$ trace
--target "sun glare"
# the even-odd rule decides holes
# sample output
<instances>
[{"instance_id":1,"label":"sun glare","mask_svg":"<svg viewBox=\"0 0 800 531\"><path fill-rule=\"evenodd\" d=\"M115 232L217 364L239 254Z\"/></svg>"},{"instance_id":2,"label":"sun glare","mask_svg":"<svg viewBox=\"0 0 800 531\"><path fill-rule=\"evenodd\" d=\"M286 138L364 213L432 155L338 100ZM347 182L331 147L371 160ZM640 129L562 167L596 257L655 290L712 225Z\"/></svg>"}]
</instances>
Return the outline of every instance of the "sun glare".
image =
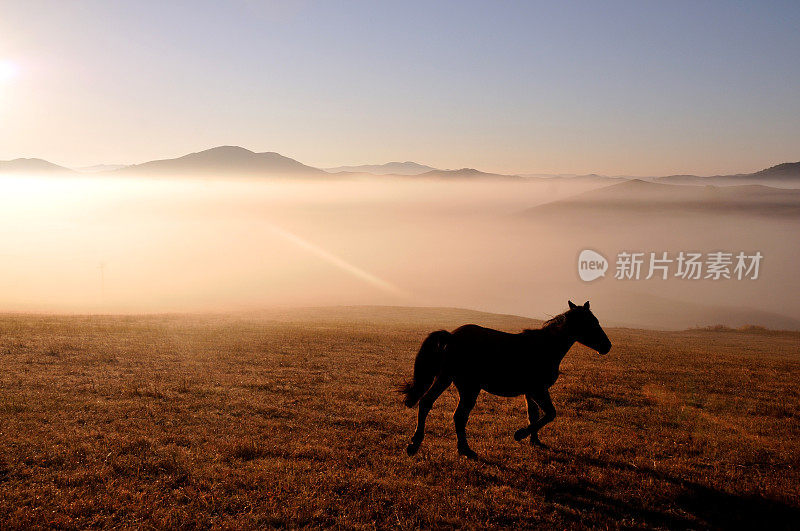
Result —
<instances>
[{"instance_id":1,"label":"sun glare","mask_svg":"<svg viewBox=\"0 0 800 531\"><path fill-rule=\"evenodd\" d=\"M7 60L0 60L0 83L8 83L17 77L19 73L19 69L17 64L11 61Z\"/></svg>"}]
</instances>

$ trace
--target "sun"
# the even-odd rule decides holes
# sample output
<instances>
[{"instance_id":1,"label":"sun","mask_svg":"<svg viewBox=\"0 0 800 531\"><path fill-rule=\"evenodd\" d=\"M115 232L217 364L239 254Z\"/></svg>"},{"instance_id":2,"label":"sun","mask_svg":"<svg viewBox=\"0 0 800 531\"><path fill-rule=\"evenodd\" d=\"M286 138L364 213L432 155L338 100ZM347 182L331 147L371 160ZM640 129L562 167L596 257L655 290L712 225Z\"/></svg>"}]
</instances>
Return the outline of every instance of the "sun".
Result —
<instances>
[{"instance_id":1,"label":"sun","mask_svg":"<svg viewBox=\"0 0 800 531\"><path fill-rule=\"evenodd\" d=\"M10 60L0 59L0 84L6 84L11 82L18 76L19 72L19 68L17 64Z\"/></svg>"}]
</instances>

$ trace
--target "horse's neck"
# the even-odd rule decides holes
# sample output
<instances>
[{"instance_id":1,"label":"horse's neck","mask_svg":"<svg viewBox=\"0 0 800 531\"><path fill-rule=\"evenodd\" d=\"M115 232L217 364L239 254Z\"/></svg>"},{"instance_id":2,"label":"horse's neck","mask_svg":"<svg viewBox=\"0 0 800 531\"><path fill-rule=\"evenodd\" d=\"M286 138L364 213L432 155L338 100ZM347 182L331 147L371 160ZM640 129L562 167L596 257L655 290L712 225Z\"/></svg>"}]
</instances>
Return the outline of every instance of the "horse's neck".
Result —
<instances>
[{"instance_id":1,"label":"horse's neck","mask_svg":"<svg viewBox=\"0 0 800 531\"><path fill-rule=\"evenodd\" d=\"M559 365L567 353L576 341L574 337L570 334L565 325L561 325L548 330L548 337L551 342L553 360L554 364Z\"/></svg>"}]
</instances>

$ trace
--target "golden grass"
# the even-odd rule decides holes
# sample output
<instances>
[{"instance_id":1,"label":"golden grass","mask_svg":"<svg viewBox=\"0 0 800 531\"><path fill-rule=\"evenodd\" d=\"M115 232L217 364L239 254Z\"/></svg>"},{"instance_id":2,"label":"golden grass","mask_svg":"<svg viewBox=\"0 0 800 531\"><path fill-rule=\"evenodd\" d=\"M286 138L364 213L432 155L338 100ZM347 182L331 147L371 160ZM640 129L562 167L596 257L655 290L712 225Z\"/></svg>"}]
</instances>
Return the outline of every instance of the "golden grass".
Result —
<instances>
[{"instance_id":1,"label":"golden grass","mask_svg":"<svg viewBox=\"0 0 800 531\"><path fill-rule=\"evenodd\" d=\"M560 416L540 434L550 451L514 442L513 432L525 424L524 399L505 399L482 394L467 426L471 444L484 460L470 461L457 457L451 416L456 401L454 388L442 395L428 419L428 433L418 457L408 458L403 451L415 425L415 411L405 409L391 388L408 377L418 345L429 330L472 322L515 331L532 324L526 319L454 310L383 308L342 308L243 315L86 317L0 315L0 528L103 526L177 528L292 526L399 527L674 527L713 528L737 526L798 527L800 508L800 334L714 330L668 332L608 329L614 348L606 358L578 346L567 356L552 394Z\"/></svg>"}]
</instances>

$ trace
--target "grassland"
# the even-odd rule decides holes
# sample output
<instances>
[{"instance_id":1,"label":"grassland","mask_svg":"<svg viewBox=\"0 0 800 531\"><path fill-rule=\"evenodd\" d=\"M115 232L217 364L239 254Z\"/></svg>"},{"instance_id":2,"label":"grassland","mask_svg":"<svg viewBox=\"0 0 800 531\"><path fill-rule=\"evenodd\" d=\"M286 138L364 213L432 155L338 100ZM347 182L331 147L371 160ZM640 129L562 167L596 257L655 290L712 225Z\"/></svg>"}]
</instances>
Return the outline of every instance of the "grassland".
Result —
<instances>
[{"instance_id":1,"label":"grassland","mask_svg":"<svg viewBox=\"0 0 800 531\"><path fill-rule=\"evenodd\" d=\"M540 434L551 450L536 449L513 440L514 431L525 424L524 400L481 395L467 429L481 462L457 457L451 416L457 398L452 388L439 399L428 421L428 435L418 456L410 459L403 451L414 426L415 412L403 408L392 388L409 375L415 351L427 331L473 322L513 331L537 324L525 319L453 310L370 308L342 308L241 315L169 316L0 316L0 528L109 526L155 528L255 527L259 526L438 527L484 526L721 528L726 527L796 528L800 522L800 333L719 329L661 332L627 329L607 329L615 348L605 358L577 345L562 364L562 375L552 392L560 416Z\"/></svg>"}]
</instances>

